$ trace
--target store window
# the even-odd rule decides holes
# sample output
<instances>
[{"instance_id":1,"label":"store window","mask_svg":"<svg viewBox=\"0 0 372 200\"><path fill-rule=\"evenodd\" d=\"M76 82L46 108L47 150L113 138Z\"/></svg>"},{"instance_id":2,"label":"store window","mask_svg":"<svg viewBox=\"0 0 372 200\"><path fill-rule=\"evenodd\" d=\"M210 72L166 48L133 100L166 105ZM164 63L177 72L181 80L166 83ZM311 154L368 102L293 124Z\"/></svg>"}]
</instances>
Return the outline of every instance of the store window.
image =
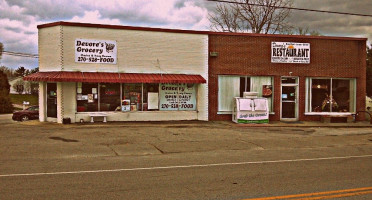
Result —
<instances>
[{"instance_id":1,"label":"store window","mask_svg":"<svg viewBox=\"0 0 372 200\"><path fill-rule=\"evenodd\" d=\"M77 112L91 112L98 111L98 84L96 83L78 83L77 88Z\"/></svg>"},{"instance_id":2,"label":"store window","mask_svg":"<svg viewBox=\"0 0 372 200\"><path fill-rule=\"evenodd\" d=\"M269 106L269 111L272 112L273 110L273 77L267 76L234 76L220 75L218 78L218 111L222 113L225 112L232 112L233 106L233 97L242 97L244 92L249 92L251 91L258 92L258 97L267 97Z\"/></svg>"},{"instance_id":3,"label":"store window","mask_svg":"<svg viewBox=\"0 0 372 200\"><path fill-rule=\"evenodd\" d=\"M307 112L326 112L324 113L333 112L355 112L355 79L318 78L306 78L307 84Z\"/></svg>"},{"instance_id":4,"label":"store window","mask_svg":"<svg viewBox=\"0 0 372 200\"><path fill-rule=\"evenodd\" d=\"M123 84L123 90L122 111L141 111L143 110L142 105L142 83L137 83L133 84Z\"/></svg>"},{"instance_id":5,"label":"store window","mask_svg":"<svg viewBox=\"0 0 372 200\"><path fill-rule=\"evenodd\" d=\"M100 111L119 111L120 109L121 102L120 101L120 83L101 83L100 86L100 94L99 92L100 98L100 104L99 102L100 107Z\"/></svg>"},{"instance_id":6,"label":"store window","mask_svg":"<svg viewBox=\"0 0 372 200\"><path fill-rule=\"evenodd\" d=\"M181 111L179 110L188 111L196 111L196 84L154 84L132 83L128 84L112 83L78 83L77 90L77 112L111 111L133 112L134 111Z\"/></svg>"}]
</instances>

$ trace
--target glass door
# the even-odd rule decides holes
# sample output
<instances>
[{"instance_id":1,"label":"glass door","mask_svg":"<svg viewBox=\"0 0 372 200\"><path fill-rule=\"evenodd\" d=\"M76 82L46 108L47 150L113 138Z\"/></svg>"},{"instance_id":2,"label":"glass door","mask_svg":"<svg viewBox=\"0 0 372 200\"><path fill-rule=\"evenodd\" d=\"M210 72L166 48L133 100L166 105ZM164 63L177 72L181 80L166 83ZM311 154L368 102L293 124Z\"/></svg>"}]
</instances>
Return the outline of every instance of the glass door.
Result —
<instances>
[{"instance_id":1,"label":"glass door","mask_svg":"<svg viewBox=\"0 0 372 200\"><path fill-rule=\"evenodd\" d=\"M57 84L55 83L47 83L47 117L56 118L57 118Z\"/></svg>"},{"instance_id":2,"label":"glass door","mask_svg":"<svg viewBox=\"0 0 372 200\"><path fill-rule=\"evenodd\" d=\"M281 120L286 121L297 121L298 119L298 84L297 77L285 77L283 78L282 79L281 100Z\"/></svg>"}]
</instances>

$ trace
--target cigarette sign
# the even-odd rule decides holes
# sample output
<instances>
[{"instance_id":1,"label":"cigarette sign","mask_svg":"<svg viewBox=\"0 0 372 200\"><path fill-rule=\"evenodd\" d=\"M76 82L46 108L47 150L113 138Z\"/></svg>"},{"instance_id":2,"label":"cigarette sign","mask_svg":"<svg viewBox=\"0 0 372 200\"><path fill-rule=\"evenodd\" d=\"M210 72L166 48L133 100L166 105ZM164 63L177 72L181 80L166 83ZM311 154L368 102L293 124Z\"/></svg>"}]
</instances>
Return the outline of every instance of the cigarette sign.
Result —
<instances>
[{"instance_id":1,"label":"cigarette sign","mask_svg":"<svg viewBox=\"0 0 372 200\"><path fill-rule=\"evenodd\" d=\"M75 39L75 62L80 63L91 63L112 64L116 64L117 60L117 48L116 41L104 40L79 39Z\"/></svg>"},{"instance_id":2,"label":"cigarette sign","mask_svg":"<svg viewBox=\"0 0 372 200\"><path fill-rule=\"evenodd\" d=\"M274 63L298 63L309 64L310 62L310 43L304 43L282 42L272 42L271 47L271 62Z\"/></svg>"}]
</instances>

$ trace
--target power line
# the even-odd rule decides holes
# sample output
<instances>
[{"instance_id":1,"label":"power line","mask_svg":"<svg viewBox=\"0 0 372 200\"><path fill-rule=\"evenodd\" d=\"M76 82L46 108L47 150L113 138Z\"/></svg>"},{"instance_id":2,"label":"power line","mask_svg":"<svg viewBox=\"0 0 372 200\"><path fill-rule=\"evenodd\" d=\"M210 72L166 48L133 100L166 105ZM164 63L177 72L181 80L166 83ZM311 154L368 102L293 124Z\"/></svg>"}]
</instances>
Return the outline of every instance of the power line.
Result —
<instances>
[{"instance_id":1,"label":"power line","mask_svg":"<svg viewBox=\"0 0 372 200\"><path fill-rule=\"evenodd\" d=\"M39 58L38 54L21 53L20 52L4 51L3 50L3 54L6 55L14 56L23 57L35 58Z\"/></svg>"},{"instance_id":2,"label":"power line","mask_svg":"<svg viewBox=\"0 0 372 200\"><path fill-rule=\"evenodd\" d=\"M351 13L344 12L328 11L311 9L297 8L293 7L279 6L266 5L260 4L250 3L236 2L221 0L206 0L206 1L223 3L240 4L255 6L268 7L283 9L298 10L302 11L315 12L326 13L335 14L348 15L357 16L368 17L372 17L372 15L363 14Z\"/></svg>"}]
</instances>

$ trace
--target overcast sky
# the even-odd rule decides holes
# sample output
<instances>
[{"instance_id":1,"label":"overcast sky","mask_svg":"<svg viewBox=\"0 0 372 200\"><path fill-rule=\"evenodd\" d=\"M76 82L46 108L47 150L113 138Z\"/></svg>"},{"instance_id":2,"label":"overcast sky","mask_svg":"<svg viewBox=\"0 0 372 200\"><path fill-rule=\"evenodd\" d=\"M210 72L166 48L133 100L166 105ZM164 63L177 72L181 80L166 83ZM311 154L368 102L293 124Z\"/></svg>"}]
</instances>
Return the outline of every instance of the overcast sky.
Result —
<instances>
[{"instance_id":1,"label":"overcast sky","mask_svg":"<svg viewBox=\"0 0 372 200\"><path fill-rule=\"evenodd\" d=\"M38 45L37 25L58 21L93 23L135 26L168 28L175 29L209 30L208 13L213 12L215 3L202 0L84 0L0 0L0 40L4 45L4 50L18 52L36 54L38 53ZM362 17L299 11L293 11L289 20L291 24L297 27L307 27L311 30L315 30L319 32L323 35L332 36L367 37L372 42L372 17ZM372 6L372 0L294 0L294 7L364 14L371 14ZM0 61L0 65L10 67L15 69L21 66L30 69L34 68L38 66L38 60L34 58L27 58L4 55Z\"/></svg>"}]
</instances>

